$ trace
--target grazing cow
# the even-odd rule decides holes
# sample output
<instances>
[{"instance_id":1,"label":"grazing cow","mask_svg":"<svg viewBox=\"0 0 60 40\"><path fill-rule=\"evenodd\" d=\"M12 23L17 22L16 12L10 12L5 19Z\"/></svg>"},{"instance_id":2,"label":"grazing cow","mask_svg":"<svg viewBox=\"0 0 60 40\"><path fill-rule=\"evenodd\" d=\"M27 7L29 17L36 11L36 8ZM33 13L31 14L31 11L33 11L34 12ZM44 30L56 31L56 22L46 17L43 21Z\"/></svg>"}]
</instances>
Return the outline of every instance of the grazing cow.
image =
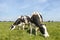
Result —
<instances>
[{"instance_id":1,"label":"grazing cow","mask_svg":"<svg viewBox=\"0 0 60 40\"><path fill-rule=\"evenodd\" d=\"M30 17L28 16L21 16L13 23L15 24L11 24L13 25L9 28L12 30L14 30L17 25L20 26L24 27L23 28L24 31L25 24L29 24L30 22ZM19 29L20 29L20 28L19 27Z\"/></svg>"},{"instance_id":2,"label":"grazing cow","mask_svg":"<svg viewBox=\"0 0 60 40\"><path fill-rule=\"evenodd\" d=\"M43 19L41 15L42 14L37 13L39 12L34 12L31 17L27 16L22 16L17 19L11 27L10 29L12 30L15 29L16 25L22 26L20 25L22 25L24 31L25 24L29 24L30 26L30 34L32 34L32 28L34 28L30 25L34 25L34 27L36 32L36 36L37 34L38 27L41 33L42 33L44 37L49 37L49 35L47 31L46 27L43 23Z\"/></svg>"},{"instance_id":3,"label":"grazing cow","mask_svg":"<svg viewBox=\"0 0 60 40\"><path fill-rule=\"evenodd\" d=\"M49 35L47 31L46 27L43 23L43 19L41 15L37 12L34 12L32 16L31 17L32 23L36 25L34 26L37 26L42 34L43 34L44 37L49 37ZM32 32L32 28L31 26L30 32ZM37 32L37 29L36 30ZM37 33L36 32L36 34L37 34Z\"/></svg>"}]
</instances>

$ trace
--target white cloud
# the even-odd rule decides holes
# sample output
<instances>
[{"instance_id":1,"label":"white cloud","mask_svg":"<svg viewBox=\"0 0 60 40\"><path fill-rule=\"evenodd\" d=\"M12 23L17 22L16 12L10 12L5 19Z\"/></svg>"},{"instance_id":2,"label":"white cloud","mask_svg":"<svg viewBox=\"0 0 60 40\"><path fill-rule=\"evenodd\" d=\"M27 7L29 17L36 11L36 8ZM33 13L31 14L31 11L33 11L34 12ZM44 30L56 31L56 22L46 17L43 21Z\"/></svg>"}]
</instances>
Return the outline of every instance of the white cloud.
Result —
<instances>
[{"instance_id":1,"label":"white cloud","mask_svg":"<svg viewBox=\"0 0 60 40\"><path fill-rule=\"evenodd\" d=\"M36 5L35 4L44 3L48 1L46 0L26 0L24 5L21 5L17 8L21 9L30 8L30 7L34 7L38 10L40 7L41 6L35 7ZM26 4L26 2L27 2L27 3ZM41 5L42 4L40 4L40 5Z\"/></svg>"},{"instance_id":2,"label":"white cloud","mask_svg":"<svg viewBox=\"0 0 60 40\"><path fill-rule=\"evenodd\" d=\"M47 2L47 0L37 0L42 3Z\"/></svg>"},{"instance_id":3,"label":"white cloud","mask_svg":"<svg viewBox=\"0 0 60 40\"><path fill-rule=\"evenodd\" d=\"M5 3L0 3L0 12L4 12L7 13L8 11L8 5Z\"/></svg>"},{"instance_id":4,"label":"white cloud","mask_svg":"<svg viewBox=\"0 0 60 40\"><path fill-rule=\"evenodd\" d=\"M20 9L24 9L30 7L30 5L24 5L17 7Z\"/></svg>"},{"instance_id":5,"label":"white cloud","mask_svg":"<svg viewBox=\"0 0 60 40\"><path fill-rule=\"evenodd\" d=\"M44 3L48 1L49 0L31 0L31 1L40 3Z\"/></svg>"}]
</instances>

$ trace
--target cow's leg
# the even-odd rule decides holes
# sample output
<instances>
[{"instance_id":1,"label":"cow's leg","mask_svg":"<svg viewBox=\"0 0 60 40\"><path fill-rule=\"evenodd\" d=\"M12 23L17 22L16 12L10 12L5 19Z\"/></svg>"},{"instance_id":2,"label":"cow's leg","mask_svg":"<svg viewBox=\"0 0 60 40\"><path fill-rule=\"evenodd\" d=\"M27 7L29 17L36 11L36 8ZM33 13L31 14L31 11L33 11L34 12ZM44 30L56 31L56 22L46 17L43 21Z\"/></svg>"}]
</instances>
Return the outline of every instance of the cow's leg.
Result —
<instances>
[{"instance_id":1,"label":"cow's leg","mask_svg":"<svg viewBox=\"0 0 60 40\"><path fill-rule=\"evenodd\" d=\"M24 22L23 25L22 24L23 27L23 31L25 27L25 26Z\"/></svg>"},{"instance_id":2,"label":"cow's leg","mask_svg":"<svg viewBox=\"0 0 60 40\"><path fill-rule=\"evenodd\" d=\"M40 32L42 33L44 37L49 37L49 35L45 26L46 25L42 25L40 28Z\"/></svg>"},{"instance_id":3,"label":"cow's leg","mask_svg":"<svg viewBox=\"0 0 60 40\"><path fill-rule=\"evenodd\" d=\"M37 32L38 28L36 26L35 31L35 35L37 35Z\"/></svg>"},{"instance_id":4,"label":"cow's leg","mask_svg":"<svg viewBox=\"0 0 60 40\"><path fill-rule=\"evenodd\" d=\"M30 36L32 33L32 26L30 29Z\"/></svg>"},{"instance_id":5,"label":"cow's leg","mask_svg":"<svg viewBox=\"0 0 60 40\"><path fill-rule=\"evenodd\" d=\"M32 28L31 23L29 23L30 29L30 36L32 33Z\"/></svg>"},{"instance_id":6,"label":"cow's leg","mask_svg":"<svg viewBox=\"0 0 60 40\"><path fill-rule=\"evenodd\" d=\"M21 29L19 25L18 27L19 31Z\"/></svg>"},{"instance_id":7,"label":"cow's leg","mask_svg":"<svg viewBox=\"0 0 60 40\"><path fill-rule=\"evenodd\" d=\"M23 26L23 23L19 23L21 24L18 24L19 31Z\"/></svg>"}]
</instances>

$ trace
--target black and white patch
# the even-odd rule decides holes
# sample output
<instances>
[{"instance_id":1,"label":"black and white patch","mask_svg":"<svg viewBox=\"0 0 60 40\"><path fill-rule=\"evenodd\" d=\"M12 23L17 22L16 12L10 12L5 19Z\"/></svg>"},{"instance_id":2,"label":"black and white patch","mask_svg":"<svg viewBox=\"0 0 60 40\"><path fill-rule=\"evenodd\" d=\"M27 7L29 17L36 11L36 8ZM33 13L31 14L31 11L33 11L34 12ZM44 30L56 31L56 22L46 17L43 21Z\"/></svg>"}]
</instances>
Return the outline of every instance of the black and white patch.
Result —
<instances>
[{"instance_id":1,"label":"black and white patch","mask_svg":"<svg viewBox=\"0 0 60 40\"><path fill-rule=\"evenodd\" d=\"M12 30L14 30L16 26L16 25L21 26L22 25L24 31L25 24L29 24L30 22L30 17L28 16L20 16L13 24L10 28Z\"/></svg>"},{"instance_id":2,"label":"black and white patch","mask_svg":"<svg viewBox=\"0 0 60 40\"><path fill-rule=\"evenodd\" d=\"M41 15L37 12L34 12L32 16L31 17L32 23L33 23L38 27L39 27L40 32L42 33L44 37L49 37L49 35L47 31L46 27L43 23L43 19Z\"/></svg>"}]
</instances>

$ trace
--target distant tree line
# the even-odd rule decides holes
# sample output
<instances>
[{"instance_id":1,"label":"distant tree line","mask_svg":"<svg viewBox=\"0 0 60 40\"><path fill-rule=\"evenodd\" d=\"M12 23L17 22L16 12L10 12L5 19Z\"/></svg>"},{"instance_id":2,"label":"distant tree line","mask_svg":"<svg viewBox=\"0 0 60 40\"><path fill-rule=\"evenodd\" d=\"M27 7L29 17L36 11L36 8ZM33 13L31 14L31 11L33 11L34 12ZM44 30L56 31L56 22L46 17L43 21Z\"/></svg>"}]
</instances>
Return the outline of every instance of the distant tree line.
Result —
<instances>
[{"instance_id":1,"label":"distant tree line","mask_svg":"<svg viewBox=\"0 0 60 40\"><path fill-rule=\"evenodd\" d=\"M54 22L52 19L52 21L48 20L47 22Z\"/></svg>"},{"instance_id":2,"label":"distant tree line","mask_svg":"<svg viewBox=\"0 0 60 40\"><path fill-rule=\"evenodd\" d=\"M1 22L15 22L13 21L0 21Z\"/></svg>"}]
</instances>

